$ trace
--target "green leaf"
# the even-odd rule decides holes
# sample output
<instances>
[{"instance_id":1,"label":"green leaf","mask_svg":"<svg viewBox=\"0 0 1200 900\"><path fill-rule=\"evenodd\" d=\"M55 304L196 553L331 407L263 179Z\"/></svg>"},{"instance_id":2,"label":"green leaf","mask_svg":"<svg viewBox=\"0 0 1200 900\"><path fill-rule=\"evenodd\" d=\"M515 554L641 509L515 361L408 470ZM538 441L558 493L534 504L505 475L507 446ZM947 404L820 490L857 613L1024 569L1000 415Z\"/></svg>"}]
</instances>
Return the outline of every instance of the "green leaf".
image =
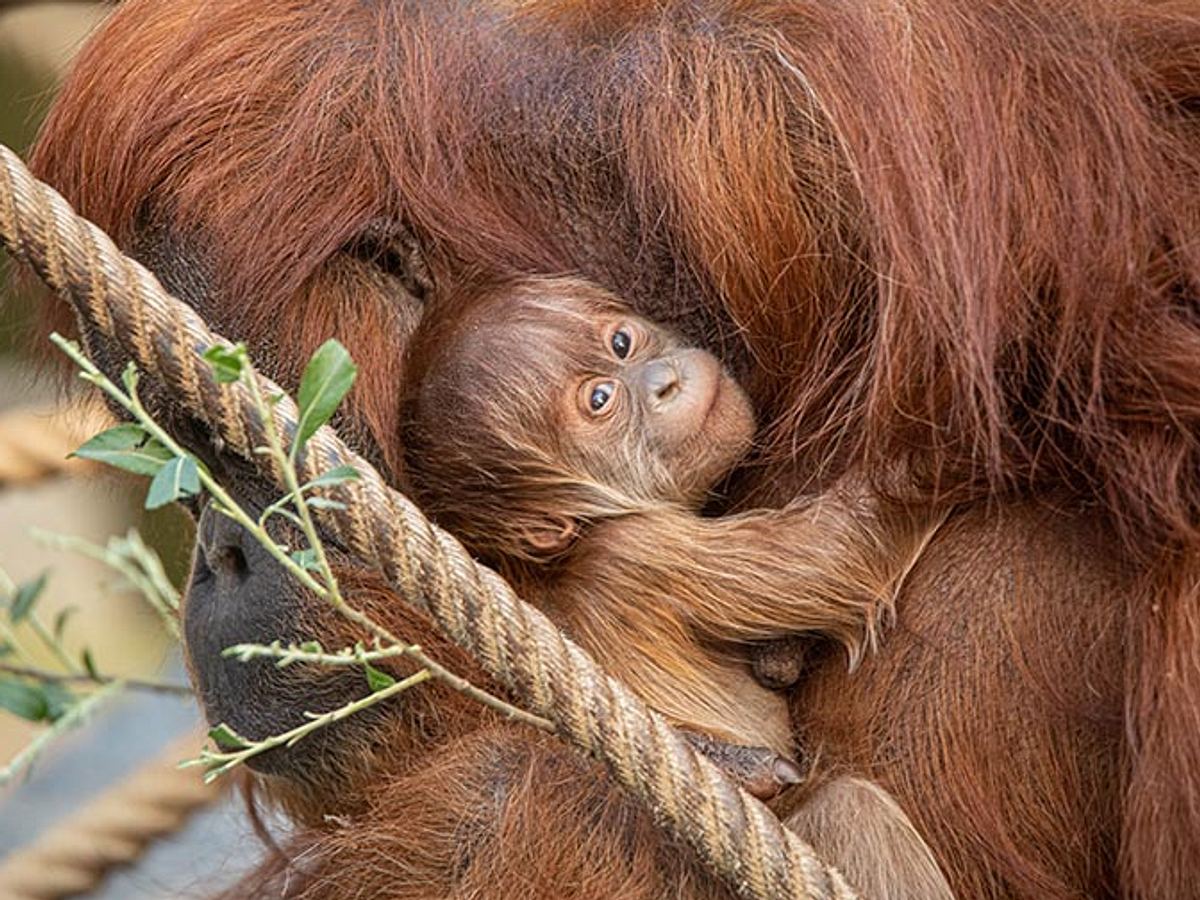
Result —
<instances>
[{"instance_id":1,"label":"green leaf","mask_svg":"<svg viewBox=\"0 0 1200 900\"><path fill-rule=\"evenodd\" d=\"M319 642L314 640L301 643L298 647L299 650L306 653L320 654L324 652L322 646Z\"/></svg>"},{"instance_id":2,"label":"green leaf","mask_svg":"<svg viewBox=\"0 0 1200 900\"><path fill-rule=\"evenodd\" d=\"M296 453L320 426L327 422L352 386L357 374L357 368L353 363L347 350L336 340L330 339L321 346L311 358L303 373L298 393L299 418L292 453Z\"/></svg>"},{"instance_id":3,"label":"green leaf","mask_svg":"<svg viewBox=\"0 0 1200 900\"><path fill-rule=\"evenodd\" d=\"M325 472L305 485L306 489L336 485L350 481L357 480L361 477L357 469L349 465L340 465Z\"/></svg>"},{"instance_id":4,"label":"green leaf","mask_svg":"<svg viewBox=\"0 0 1200 900\"><path fill-rule=\"evenodd\" d=\"M47 683L41 686L41 690L46 707L46 719L51 722L55 722L68 712L77 702L75 695L62 684L52 683Z\"/></svg>"},{"instance_id":5,"label":"green leaf","mask_svg":"<svg viewBox=\"0 0 1200 900\"><path fill-rule=\"evenodd\" d=\"M48 573L44 572L32 581L22 584L17 590L11 601L10 608L10 619L15 624L20 623L32 610L36 601L44 590L47 581Z\"/></svg>"},{"instance_id":6,"label":"green leaf","mask_svg":"<svg viewBox=\"0 0 1200 900\"><path fill-rule=\"evenodd\" d=\"M48 712L48 705L42 691L35 685L13 680L0 680L0 708L31 722L40 722L46 719Z\"/></svg>"},{"instance_id":7,"label":"green leaf","mask_svg":"<svg viewBox=\"0 0 1200 900\"><path fill-rule=\"evenodd\" d=\"M101 680L101 676L96 666L93 658L90 649L86 648L81 652L81 662L85 670L89 677L95 680Z\"/></svg>"},{"instance_id":8,"label":"green leaf","mask_svg":"<svg viewBox=\"0 0 1200 900\"><path fill-rule=\"evenodd\" d=\"M220 383L233 383L240 379L244 370L248 364L248 356L246 348L242 342L231 347L223 345L215 345L209 348L203 355L203 359L212 366L216 380Z\"/></svg>"},{"instance_id":9,"label":"green leaf","mask_svg":"<svg viewBox=\"0 0 1200 900\"><path fill-rule=\"evenodd\" d=\"M149 510L159 508L178 499L198 493L200 489L199 473L194 459L190 457L174 457L162 467L152 480L145 501L145 508Z\"/></svg>"},{"instance_id":10,"label":"green leaf","mask_svg":"<svg viewBox=\"0 0 1200 900\"><path fill-rule=\"evenodd\" d=\"M340 502L321 497L312 497L305 500L306 504L311 508L315 509L334 510L346 510L346 505Z\"/></svg>"},{"instance_id":11,"label":"green leaf","mask_svg":"<svg viewBox=\"0 0 1200 900\"><path fill-rule=\"evenodd\" d=\"M363 662L363 664L368 684L373 693L383 690L395 684L397 680L390 675L370 665L369 663Z\"/></svg>"},{"instance_id":12,"label":"green leaf","mask_svg":"<svg viewBox=\"0 0 1200 900\"><path fill-rule=\"evenodd\" d=\"M238 750L245 749L251 746L251 742L239 734L226 724L222 723L208 730L208 737L222 750Z\"/></svg>"},{"instance_id":13,"label":"green leaf","mask_svg":"<svg viewBox=\"0 0 1200 900\"><path fill-rule=\"evenodd\" d=\"M302 568L308 570L317 570L319 567L316 556L315 550L309 548L306 549L294 551L289 556Z\"/></svg>"},{"instance_id":14,"label":"green leaf","mask_svg":"<svg viewBox=\"0 0 1200 900\"><path fill-rule=\"evenodd\" d=\"M127 392L131 396L136 395L139 376L136 364L132 361L129 361L121 374L122 382Z\"/></svg>"},{"instance_id":15,"label":"green leaf","mask_svg":"<svg viewBox=\"0 0 1200 900\"><path fill-rule=\"evenodd\" d=\"M154 439L139 425L128 423L113 427L90 439L71 455L76 457L98 461L136 474L151 476L156 475L174 454Z\"/></svg>"},{"instance_id":16,"label":"green leaf","mask_svg":"<svg viewBox=\"0 0 1200 900\"><path fill-rule=\"evenodd\" d=\"M56 640L62 640L68 620L78 611L78 606L68 606L60 611L56 616L54 620L52 632Z\"/></svg>"}]
</instances>

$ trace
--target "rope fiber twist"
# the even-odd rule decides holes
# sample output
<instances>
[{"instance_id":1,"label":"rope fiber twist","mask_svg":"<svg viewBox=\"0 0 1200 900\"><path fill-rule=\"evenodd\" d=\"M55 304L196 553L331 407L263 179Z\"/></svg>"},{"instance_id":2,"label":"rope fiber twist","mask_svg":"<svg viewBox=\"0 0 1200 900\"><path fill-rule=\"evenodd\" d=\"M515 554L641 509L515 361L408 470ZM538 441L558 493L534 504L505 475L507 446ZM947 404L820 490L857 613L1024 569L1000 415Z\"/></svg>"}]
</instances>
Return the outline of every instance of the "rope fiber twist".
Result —
<instances>
[{"instance_id":1,"label":"rope fiber twist","mask_svg":"<svg viewBox=\"0 0 1200 900\"><path fill-rule=\"evenodd\" d=\"M838 871L818 859L813 850L619 682L609 676L541 612L520 599L499 575L476 562L452 536L438 528L326 426L311 438L298 464L302 483L340 465L353 465L361 477L338 487L338 498L347 508L317 510L322 526L364 564L378 569L401 597L427 613L447 636L478 659L484 668L532 711L552 721L561 737L605 764L617 780L645 803L661 826L683 841L740 896L755 899L853 900L856 895ZM58 193L32 176L16 154L0 144L0 241L74 307L88 351L100 335L156 380L230 450L259 466L263 475L279 485L281 476L252 448L265 443L263 424L244 383L220 384L200 355L225 339L213 333L190 307L168 294L149 270L121 253L106 233L76 214ZM295 434L297 406L286 396L271 413L282 434ZM255 373L264 395L284 394L273 382Z\"/></svg>"},{"instance_id":2,"label":"rope fiber twist","mask_svg":"<svg viewBox=\"0 0 1200 900\"><path fill-rule=\"evenodd\" d=\"M179 770L178 759L192 753L201 735L191 735L173 743L167 750L15 852L0 863L0 896L9 900L58 900L91 892L101 885L111 870L135 863L152 844L176 833L190 821L192 816L218 799L226 786L204 783L198 769Z\"/></svg>"}]
</instances>

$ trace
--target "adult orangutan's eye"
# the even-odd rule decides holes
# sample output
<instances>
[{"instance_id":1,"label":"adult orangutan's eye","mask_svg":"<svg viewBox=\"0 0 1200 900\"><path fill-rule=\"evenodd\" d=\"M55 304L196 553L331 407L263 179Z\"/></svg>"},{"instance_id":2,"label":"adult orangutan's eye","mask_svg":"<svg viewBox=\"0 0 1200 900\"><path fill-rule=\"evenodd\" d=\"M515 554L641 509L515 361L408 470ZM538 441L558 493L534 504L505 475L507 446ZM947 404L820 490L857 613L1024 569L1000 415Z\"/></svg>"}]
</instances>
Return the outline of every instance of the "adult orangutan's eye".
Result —
<instances>
[{"instance_id":1,"label":"adult orangutan's eye","mask_svg":"<svg viewBox=\"0 0 1200 900\"><path fill-rule=\"evenodd\" d=\"M622 327L614 332L610 340L611 347L615 355L620 359L624 359L628 357L632 347L632 336L630 332L627 328Z\"/></svg>"},{"instance_id":2,"label":"adult orangutan's eye","mask_svg":"<svg viewBox=\"0 0 1200 900\"><path fill-rule=\"evenodd\" d=\"M602 412L609 404L615 391L615 385L611 382L602 382L592 386L588 399L588 407L592 412L597 414Z\"/></svg>"}]
</instances>

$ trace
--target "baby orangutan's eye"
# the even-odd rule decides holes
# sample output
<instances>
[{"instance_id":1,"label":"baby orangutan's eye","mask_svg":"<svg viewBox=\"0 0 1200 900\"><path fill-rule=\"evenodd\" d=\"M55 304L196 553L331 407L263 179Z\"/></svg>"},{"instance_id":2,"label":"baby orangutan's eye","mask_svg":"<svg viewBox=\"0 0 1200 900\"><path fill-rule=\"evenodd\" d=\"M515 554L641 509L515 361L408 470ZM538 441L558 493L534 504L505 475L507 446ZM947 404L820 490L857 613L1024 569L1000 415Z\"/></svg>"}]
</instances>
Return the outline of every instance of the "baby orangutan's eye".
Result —
<instances>
[{"instance_id":1,"label":"baby orangutan's eye","mask_svg":"<svg viewBox=\"0 0 1200 900\"><path fill-rule=\"evenodd\" d=\"M632 335L630 331L627 327L622 327L615 331L610 339L610 343L613 353L620 359L624 359L628 357L632 347Z\"/></svg>"},{"instance_id":2,"label":"baby orangutan's eye","mask_svg":"<svg viewBox=\"0 0 1200 900\"><path fill-rule=\"evenodd\" d=\"M615 385L611 382L600 382L591 386L587 401L588 407L593 414L598 414L604 411L609 404L615 391Z\"/></svg>"}]
</instances>

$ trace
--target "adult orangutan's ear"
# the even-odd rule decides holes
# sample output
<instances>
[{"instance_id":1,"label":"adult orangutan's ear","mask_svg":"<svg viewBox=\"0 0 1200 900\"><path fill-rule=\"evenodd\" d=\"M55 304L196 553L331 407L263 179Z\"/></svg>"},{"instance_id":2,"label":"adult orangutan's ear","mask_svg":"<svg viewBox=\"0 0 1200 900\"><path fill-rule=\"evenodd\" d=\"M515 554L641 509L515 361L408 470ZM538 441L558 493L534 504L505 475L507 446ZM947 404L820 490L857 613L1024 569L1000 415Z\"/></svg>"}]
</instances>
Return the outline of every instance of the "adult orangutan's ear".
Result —
<instances>
[{"instance_id":1,"label":"adult orangutan's ear","mask_svg":"<svg viewBox=\"0 0 1200 900\"><path fill-rule=\"evenodd\" d=\"M577 523L567 516L550 515L527 525L523 531L523 539L530 554L538 559L550 559L563 553L570 548L578 536L579 531Z\"/></svg>"}]
</instances>

